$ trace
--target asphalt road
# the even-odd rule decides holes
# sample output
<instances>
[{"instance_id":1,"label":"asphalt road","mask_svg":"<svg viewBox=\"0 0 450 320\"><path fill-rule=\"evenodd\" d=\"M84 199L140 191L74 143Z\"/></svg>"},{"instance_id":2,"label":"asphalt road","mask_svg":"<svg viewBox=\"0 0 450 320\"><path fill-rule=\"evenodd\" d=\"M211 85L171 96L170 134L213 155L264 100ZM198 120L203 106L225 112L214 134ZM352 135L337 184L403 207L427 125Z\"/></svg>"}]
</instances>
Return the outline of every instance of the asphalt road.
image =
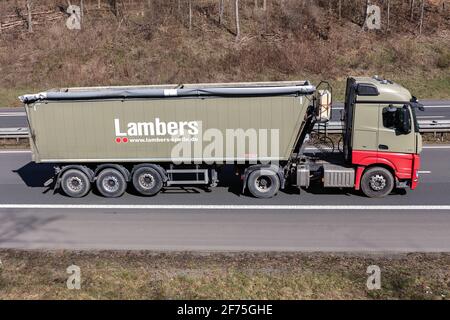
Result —
<instances>
[{"instance_id":1,"label":"asphalt road","mask_svg":"<svg viewBox=\"0 0 450 320\"><path fill-rule=\"evenodd\" d=\"M393 194L383 199L368 199L350 190L320 189L281 192L273 199L263 200L239 195L239 185L230 172L225 171L222 177L225 183L209 192L195 188L172 188L152 198L139 197L131 191L118 199L104 199L94 192L81 199L72 199L46 190L43 184L51 174L51 165L37 165L30 162L30 152L0 152L0 248L89 249L209 250L318 251L374 251L378 252L433 251L450 251L450 146L438 146L424 149L422 160L421 184L416 190Z\"/></svg>"},{"instance_id":2,"label":"asphalt road","mask_svg":"<svg viewBox=\"0 0 450 320\"><path fill-rule=\"evenodd\" d=\"M422 103L426 106L426 110L423 112L419 112L418 116L419 120L450 120L450 101L423 100ZM9 128L28 127L24 109L22 108L0 108L0 128ZM343 108L343 103L335 103L333 107L332 121L339 121L340 117L340 112Z\"/></svg>"}]
</instances>

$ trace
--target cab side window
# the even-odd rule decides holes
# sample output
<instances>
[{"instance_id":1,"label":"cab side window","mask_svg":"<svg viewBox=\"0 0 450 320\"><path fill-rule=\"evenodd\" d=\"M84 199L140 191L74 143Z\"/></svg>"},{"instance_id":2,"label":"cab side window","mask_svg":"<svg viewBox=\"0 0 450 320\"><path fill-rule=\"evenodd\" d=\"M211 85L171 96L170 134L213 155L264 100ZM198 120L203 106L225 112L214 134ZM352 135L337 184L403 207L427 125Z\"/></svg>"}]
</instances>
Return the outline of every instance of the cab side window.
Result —
<instances>
[{"instance_id":1,"label":"cab side window","mask_svg":"<svg viewBox=\"0 0 450 320\"><path fill-rule=\"evenodd\" d=\"M396 126L399 121L399 115L398 108L397 108L389 106L384 108L383 107L382 115L383 125L385 128L392 129L396 130Z\"/></svg>"},{"instance_id":2,"label":"cab side window","mask_svg":"<svg viewBox=\"0 0 450 320\"><path fill-rule=\"evenodd\" d=\"M392 104L382 109L382 118L384 127L390 129L395 130L396 134L409 134L411 131L411 118L408 107L406 105L402 107L394 107Z\"/></svg>"}]
</instances>

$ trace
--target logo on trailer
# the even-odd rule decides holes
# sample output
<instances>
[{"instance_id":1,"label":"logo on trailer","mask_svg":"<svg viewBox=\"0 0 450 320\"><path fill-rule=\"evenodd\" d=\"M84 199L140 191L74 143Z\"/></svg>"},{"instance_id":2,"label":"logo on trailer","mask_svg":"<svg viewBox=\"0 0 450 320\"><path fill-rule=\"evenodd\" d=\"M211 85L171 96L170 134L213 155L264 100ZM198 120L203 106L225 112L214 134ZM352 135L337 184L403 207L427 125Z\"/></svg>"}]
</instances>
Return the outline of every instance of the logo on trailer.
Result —
<instances>
[{"instance_id":1,"label":"logo on trailer","mask_svg":"<svg viewBox=\"0 0 450 320\"><path fill-rule=\"evenodd\" d=\"M120 119L116 118L114 119L115 135L115 143L126 143L130 141L134 142L137 141L141 142L142 139L129 139L132 138L161 137L169 136L172 137L178 137L188 135L199 135L199 121L181 121L177 122L173 121L168 122L162 121L158 118L156 118L151 122L129 122L123 127ZM145 138L142 142L146 142Z\"/></svg>"}]
</instances>

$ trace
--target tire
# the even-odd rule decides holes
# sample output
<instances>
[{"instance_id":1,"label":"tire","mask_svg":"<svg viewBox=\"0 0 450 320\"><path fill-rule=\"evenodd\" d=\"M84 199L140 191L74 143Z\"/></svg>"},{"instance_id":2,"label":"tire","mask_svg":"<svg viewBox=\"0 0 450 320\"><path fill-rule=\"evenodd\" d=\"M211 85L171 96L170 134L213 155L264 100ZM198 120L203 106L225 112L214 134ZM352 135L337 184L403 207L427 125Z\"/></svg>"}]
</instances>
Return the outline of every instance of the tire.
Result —
<instances>
[{"instance_id":1,"label":"tire","mask_svg":"<svg viewBox=\"0 0 450 320\"><path fill-rule=\"evenodd\" d=\"M151 196L156 194L162 189L163 185L163 181L161 176L158 171L153 168L149 167L139 167L133 174L132 180L134 188L141 194L145 196Z\"/></svg>"},{"instance_id":2,"label":"tire","mask_svg":"<svg viewBox=\"0 0 450 320\"><path fill-rule=\"evenodd\" d=\"M90 191L91 187L91 183L87 175L83 171L76 169L69 169L62 174L61 181L61 187L63 191L67 196L75 198L80 198L85 196Z\"/></svg>"},{"instance_id":3,"label":"tire","mask_svg":"<svg viewBox=\"0 0 450 320\"><path fill-rule=\"evenodd\" d=\"M110 198L114 198L119 197L124 194L127 187L127 183L124 176L119 170L111 168L106 168L99 173L96 179L96 185L99 192L105 197Z\"/></svg>"},{"instance_id":4,"label":"tire","mask_svg":"<svg viewBox=\"0 0 450 320\"><path fill-rule=\"evenodd\" d=\"M280 186L280 182L277 174L271 170L263 169L259 169L252 172L249 176L247 182L248 189L250 193L254 196L258 198L270 198L276 195L279 190Z\"/></svg>"},{"instance_id":5,"label":"tire","mask_svg":"<svg viewBox=\"0 0 450 320\"><path fill-rule=\"evenodd\" d=\"M373 167L366 170L363 175L361 179L361 187L362 191L367 197L374 198L381 198L386 196L392 192L394 185L394 178L390 171L382 167Z\"/></svg>"}]
</instances>

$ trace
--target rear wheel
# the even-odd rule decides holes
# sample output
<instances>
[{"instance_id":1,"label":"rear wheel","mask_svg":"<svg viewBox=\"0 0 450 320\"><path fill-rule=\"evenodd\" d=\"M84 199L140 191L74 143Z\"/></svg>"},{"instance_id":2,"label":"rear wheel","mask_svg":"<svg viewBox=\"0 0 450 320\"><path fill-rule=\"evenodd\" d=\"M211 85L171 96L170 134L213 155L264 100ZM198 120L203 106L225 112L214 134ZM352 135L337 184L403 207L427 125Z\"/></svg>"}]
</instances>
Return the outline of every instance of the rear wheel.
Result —
<instances>
[{"instance_id":1,"label":"rear wheel","mask_svg":"<svg viewBox=\"0 0 450 320\"><path fill-rule=\"evenodd\" d=\"M385 168L381 167L373 167L365 171L361 179L361 189L365 195L371 198L379 198L384 197L391 193L393 189L394 185L394 178L390 171Z\"/></svg>"},{"instance_id":2,"label":"rear wheel","mask_svg":"<svg viewBox=\"0 0 450 320\"><path fill-rule=\"evenodd\" d=\"M258 198L270 198L277 194L279 190L280 186L280 182L278 177L276 173L270 170L266 170L262 169L263 170L256 170L252 172L249 176L248 181L248 189L252 195Z\"/></svg>"},{"instance_id":3,"label":"rear wheel","mask_svg":"<svg viewBox=\"0 0 450 320\"><path fill-rule=\"evenodd\" d=\"M136 170L133 175L132 179L134 188L142 195L149 196L157 194L163 187L163 183L161 175L153 168L149 167L141 167Z\"/></svg>"},{"instance_id":4,"label":"rear wheel","mask_svg":"<svg viewBox=\"0 0 450 320\"><path fill-rule=\"evenodd\" d=\"M64 193L68 196L75 198L80 198L86 195L89 191L91 187L90 181L87 175L83 171L76 169L70 169L64 172L61 178L61 187Z\"/></svg>"},{"instance_id":5,"label":"rear wheel","mask_svg":"<svg viewBox=\"0 0 450 320\"><path fill-rule=\"evenodd\" d=\"M127 187L126 179L120 171L112 168L108 168L101 171L96 180L96 185L99 192L104 196L110 198L120 197L125 191Z\"/></svg>"}]
</instances>

